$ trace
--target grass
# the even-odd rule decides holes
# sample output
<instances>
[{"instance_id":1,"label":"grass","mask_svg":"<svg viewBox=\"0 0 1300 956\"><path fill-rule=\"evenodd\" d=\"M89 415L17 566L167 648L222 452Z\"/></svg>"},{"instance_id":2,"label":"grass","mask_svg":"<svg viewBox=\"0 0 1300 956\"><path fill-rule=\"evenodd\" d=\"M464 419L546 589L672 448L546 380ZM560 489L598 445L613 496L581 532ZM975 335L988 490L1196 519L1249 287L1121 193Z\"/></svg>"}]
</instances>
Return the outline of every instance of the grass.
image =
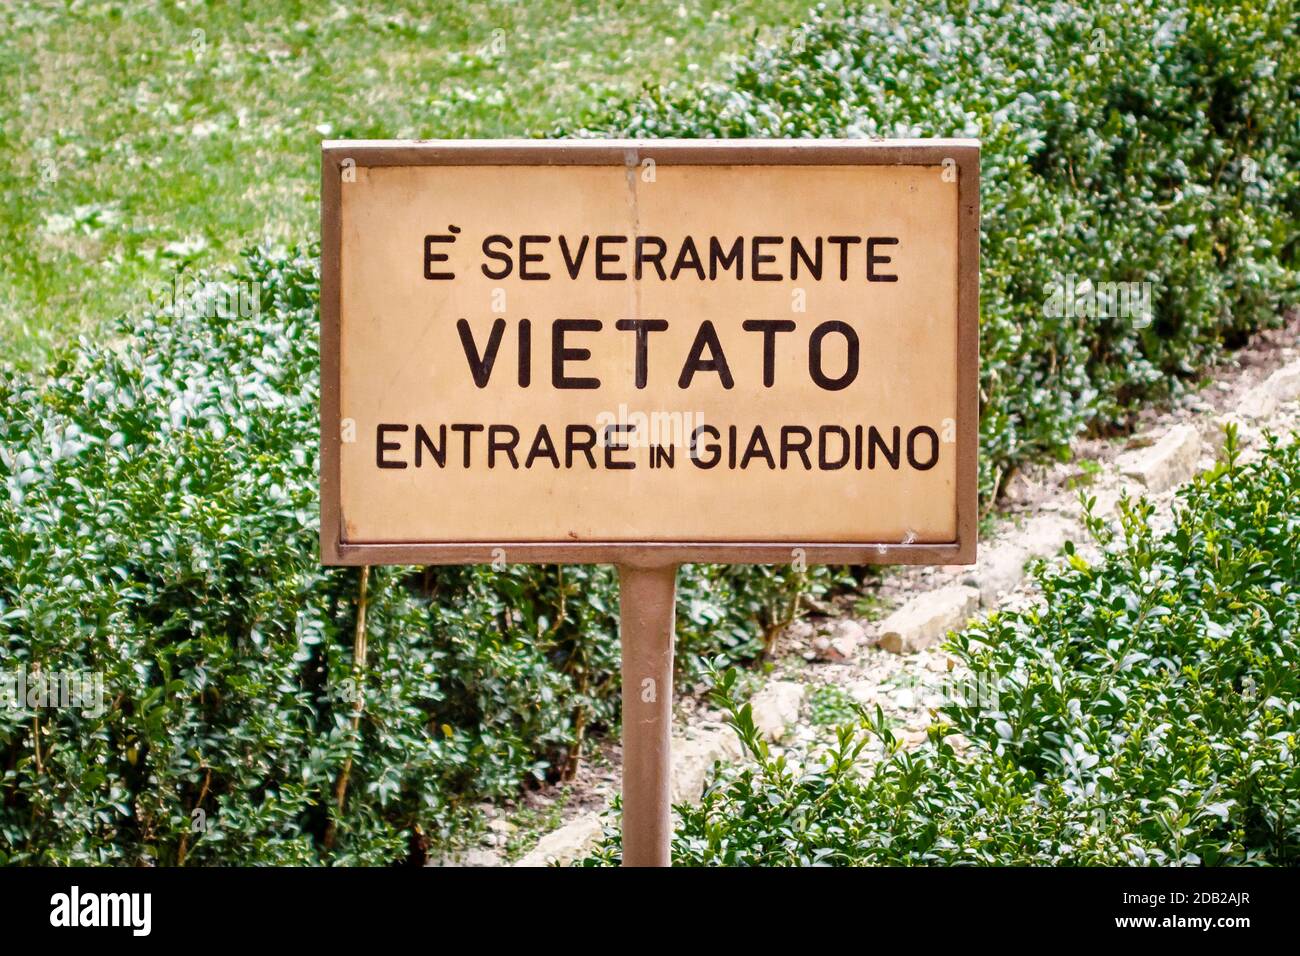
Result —
<instances>
[{"instance_id":1,"label":"grass","mask_svg":"<svg viewBox=\"0 0 1300 956\"><path fill-rule=\"evenodd\" d=\"M115 2L70 6L44 1L0 5L0 233L0 358L30 369L78 333L100 334L110 320L156 300L175 272L227 266L249 244L307 242L318 234L318 145L323 138L517 137L545 135L563 118L581 115L610 97L679 75L717 76L762 33L800 20L811 0L708 0L681 4L664 0L510 0L320 4L274 0L252 3Z\"/></svg>"}]
</instances>

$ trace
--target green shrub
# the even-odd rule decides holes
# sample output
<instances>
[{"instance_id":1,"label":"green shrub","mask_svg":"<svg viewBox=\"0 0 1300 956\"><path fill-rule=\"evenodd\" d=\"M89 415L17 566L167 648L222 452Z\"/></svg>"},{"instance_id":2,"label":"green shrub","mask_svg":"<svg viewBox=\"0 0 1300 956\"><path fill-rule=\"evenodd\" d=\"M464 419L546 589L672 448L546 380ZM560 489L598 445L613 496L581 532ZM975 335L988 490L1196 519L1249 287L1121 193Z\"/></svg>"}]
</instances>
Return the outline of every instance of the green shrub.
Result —
<instances>
[{"instance_id":1,"label":"green shrub","mask_svg":"<svg viewBox=\"0 0 1300 956\"><path fill-rule=\"evenodd\" d=\"M40 379L0 374L0 474L7 494L0 506L0 677L11 682L20 674L100 675L109 705L104 713L0 707L0 862L382 862L421 856L425 842L448 840L478 799L515 794L523 783L566 772L586 732L615 725L618 687L616 576L610 568L536 566L381 570L368 579L365 672L353 673L358 570L321 568L317 548L317 277L314 257L258 253L243 275L197 287L192 302L121 325L117 345L77 344ZM679 628L683 675L693 676L698 653L744 660L758 652L761 631L797 586L820 592L831 575L708 567L682 572ZM235 288L261 294L254 315L226 315L204 306Z\"/></svg>"},{"instance_id":2,"label":"green shrub","mask_svg":"<svg viewBox=\"0 0 1300 956\"><path fill-rule=\"evenodd\" d=\"M1149 503L1122 502L1122 541L1115 541L1099 519L1091 528L1108 550L1094 565L1072 550L1062 568L1041 572L1042 602L1030 610L998 613L952 637L947 650L969 667L976 692L951 692L925 742L914 752L903 751L879 713L840 728L826 758L798 772L772 754L754 728L749 705L735 705L735 670L721 677L718 694L755 763L725 771L696 808L682 807L673 860L680 865L938 864L1295 864L1300 856L1300 558L1300 445L1272 441L1263 461L1241 465L1231 444L1226 462L1185 491L1167 533L1152 532ZM589 865L617 860L617 840L611 839ZM885 752L872 770L865 765L867 748L879 741Z\"/></svg>"},{"instance_id":3,"label":"green shrub","mask_svg":"<svg viewBox=\"0 0 1300 956\"><path fill-rule=\"evenodd\" d=\"M1064 454L1081 428L1123 424L1138 401L1178 391L1225 344L1234 345L1295 301L1300 253L1295 226L1300 210L1300 23L1294 2L1186 4L1160 0L1068 4L1006 0L904 0L900 3L817 7L808 23L780 43L761 48L725 82L651 89L585 124L583 134L643 137L979 137L982 141L981 489L986 502L1020 462L1047 454ZM1072 275L1082 281L1151 283L1151 324L1119 318L1060 318L1044 314L1053 285Z\"/></svg>"}]
</instances>

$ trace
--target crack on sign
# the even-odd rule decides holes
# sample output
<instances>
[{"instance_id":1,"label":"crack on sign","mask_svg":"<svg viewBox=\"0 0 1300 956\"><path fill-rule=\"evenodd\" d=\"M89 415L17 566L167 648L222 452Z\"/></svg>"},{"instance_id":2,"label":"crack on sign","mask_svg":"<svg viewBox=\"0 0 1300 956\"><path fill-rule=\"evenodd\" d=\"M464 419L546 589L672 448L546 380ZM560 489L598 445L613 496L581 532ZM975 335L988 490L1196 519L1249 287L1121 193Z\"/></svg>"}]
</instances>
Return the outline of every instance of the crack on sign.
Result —
<instances>
[{"instance_id":1,"label":"crack on sign","mask_svg":"<svg viewBox=\"0 0 1300 956\"><path fill-rule=\"evenodd\" d=\"M638 183L641 160L638 147L630 147L624 150L625 177L628 189L628 200L631 215L632 261L636 263L637 245L640 233L639 192ZM634 264L631 284L633 292L633 318L639 321L642 317L642 293L640 280L636 273Z\"/></svg>"}]
</instances>

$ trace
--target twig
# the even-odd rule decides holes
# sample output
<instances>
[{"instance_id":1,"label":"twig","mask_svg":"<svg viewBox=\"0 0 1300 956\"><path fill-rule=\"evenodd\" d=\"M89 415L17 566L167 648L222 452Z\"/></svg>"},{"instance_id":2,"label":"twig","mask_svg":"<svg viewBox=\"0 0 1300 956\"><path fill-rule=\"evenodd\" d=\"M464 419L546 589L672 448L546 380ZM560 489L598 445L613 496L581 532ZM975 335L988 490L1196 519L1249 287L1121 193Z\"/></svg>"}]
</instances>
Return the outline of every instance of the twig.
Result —
<instances>
[{"instance_id":1,"label":"twig","mask_svg":"<svg viewBox=\"0 0 1300 956\"><path fill-rule=\"evenodd\" d=\"M354 651L353 672L355 680L352 725L353 737L358 733L364 709L364 674L367 654L366 617L368 582L370 566L363 566L361 571L356 626L354 634ZM335 789L336 817L328 825L323 841L326 848L330 850L335 842L337 819L343 812L352 763L352 755L349 751Z\"/></svg>"},{"instance_id":2,"label":"twig","mask_svg":"<svg viewBox=\"0 0 1300 956\"><path fill-rule=\"evenodd\" d=\"M33 726L33 740L35 764L37 774L43 774L43 763L41 753L40 726L39 721L39 711L33 714L32 728ZM40 670L40 664L37 662L33 664L32 673L34 680L39 680Z\"/></svg>"},{"instance_id":3,"label":"twig","mask_svg":"<svg viewBox=\"0 0 1300 956\"><path fill-rule=\"evenodd\" d=\"M198 797L190 813L192 820L193 811L200 808L206 798L210 785L212 770L208 768ZM179 844L177 858L177 867L183 866L186 858L188 840L191 830L187 829L183 834Z\"/></svg>"}]
</instances>

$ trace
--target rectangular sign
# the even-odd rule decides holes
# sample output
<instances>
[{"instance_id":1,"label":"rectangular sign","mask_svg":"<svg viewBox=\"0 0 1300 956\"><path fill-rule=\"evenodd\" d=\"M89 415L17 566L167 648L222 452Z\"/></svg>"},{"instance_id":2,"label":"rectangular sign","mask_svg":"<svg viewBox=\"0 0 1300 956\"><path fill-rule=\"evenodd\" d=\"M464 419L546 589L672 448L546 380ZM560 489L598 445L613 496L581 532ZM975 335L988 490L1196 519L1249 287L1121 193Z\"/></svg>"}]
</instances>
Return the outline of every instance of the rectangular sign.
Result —
<instances>
[{"instance_id":1,"label":"rectangular sign","mask_svg":"<svg viewBox=\"0 0 1300 956\"><path fill-rule=\"evenodd\" d=\"M976 507L978 254L978 144L972 141L474 141L325 143L322 166L322 554L326 563L375 563L723 561L885 563L965 563L974 558Z\"/></svg>"}]
</instances>

